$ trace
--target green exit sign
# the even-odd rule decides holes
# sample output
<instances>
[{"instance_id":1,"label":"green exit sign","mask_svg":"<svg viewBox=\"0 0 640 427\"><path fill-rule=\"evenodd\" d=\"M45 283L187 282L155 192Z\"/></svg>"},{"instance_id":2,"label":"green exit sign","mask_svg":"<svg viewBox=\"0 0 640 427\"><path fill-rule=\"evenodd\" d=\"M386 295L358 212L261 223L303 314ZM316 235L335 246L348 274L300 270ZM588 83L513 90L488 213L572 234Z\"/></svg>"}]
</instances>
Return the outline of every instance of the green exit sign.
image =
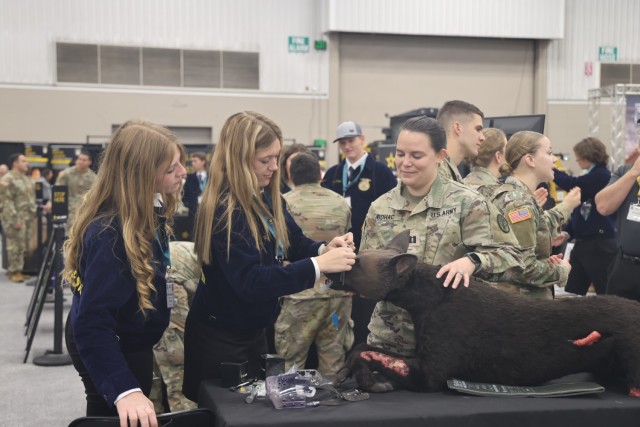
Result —
<instances>
[{"instance_id":1,"label":"green exit sign","mask_svg":"<svg viewBox=\"0 0 640 427\"><path fill-rule=\"evenodd\" d=\"M310 49L309 37L294 36L288 36L288 51L291 53L308 53Z\"/></svg>"},{"instance_id":2,"label":"green exit sign","mask_svg":"<svg viewBox=\"0 0 640 427\"><path fill-rule=\"evenodd\" d=\"M617 47L611 46L599 46L599 62L617 62L618 58L618 51Z\"/></svg>"},{"instance_id":3,"label":"green exit sign","mask_svg":"<svg viewBox=\"0 0 640 427\"><path fill-rule=\"evenodd\" d=\"M314 45L315 49L318 50L326 50L327 48L327 42L324 40L315 40Z\"/></svg>"}]
</instances>

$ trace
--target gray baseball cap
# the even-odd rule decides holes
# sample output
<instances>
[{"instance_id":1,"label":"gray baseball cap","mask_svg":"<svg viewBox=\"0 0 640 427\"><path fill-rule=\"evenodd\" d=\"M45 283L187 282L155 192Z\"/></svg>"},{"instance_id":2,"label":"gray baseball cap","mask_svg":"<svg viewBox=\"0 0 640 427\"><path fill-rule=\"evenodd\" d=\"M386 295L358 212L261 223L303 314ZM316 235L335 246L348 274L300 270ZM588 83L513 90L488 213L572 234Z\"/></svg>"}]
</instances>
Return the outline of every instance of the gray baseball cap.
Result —
<instances>
[{"instance_id":1,"label":"gray baseball cap","mask_svg":"<svg viewBox=\"0 0 640 427\"><path fill-rule=\"evenodd\" d=\"M362 130L360 126L356 123L352 121L345 121L338 126L336 132L336 139L332 142L335 142L341 139L354 137L362 135Z\"/></svg>"}]
</instances>

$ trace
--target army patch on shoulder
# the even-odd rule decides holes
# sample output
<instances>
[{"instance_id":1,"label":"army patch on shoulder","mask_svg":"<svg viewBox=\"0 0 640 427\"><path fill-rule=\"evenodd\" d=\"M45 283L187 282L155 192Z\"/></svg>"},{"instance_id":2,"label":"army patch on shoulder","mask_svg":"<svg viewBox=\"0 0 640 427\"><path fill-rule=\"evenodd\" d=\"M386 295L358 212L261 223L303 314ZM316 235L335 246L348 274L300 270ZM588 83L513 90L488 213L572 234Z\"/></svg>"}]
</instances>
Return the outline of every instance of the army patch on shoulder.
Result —
<instances>
[{"instance_id":1,"label":"army patch on shoulder","mask_svg":"<svg viewBox=\"0 0 640 427\"><path fill-rule=\"evenodd\" d=\"M513 224L533 218L532 217L531 211L526 206L525 208L517 209L510 212L507 215L511 223Z\"/></svg>"},{"instance_id":2,"label":"army patch on shoulder","mask_svg":"<svg viewBox=\"0 0 640 427\"><path fill-rule=\"evenodd\" d=\"M496 218L499 227L504 233L508 233L510 231L510 227L508 222L506 218L502 214L498 214Z\"/></svg>"}]
</instances>

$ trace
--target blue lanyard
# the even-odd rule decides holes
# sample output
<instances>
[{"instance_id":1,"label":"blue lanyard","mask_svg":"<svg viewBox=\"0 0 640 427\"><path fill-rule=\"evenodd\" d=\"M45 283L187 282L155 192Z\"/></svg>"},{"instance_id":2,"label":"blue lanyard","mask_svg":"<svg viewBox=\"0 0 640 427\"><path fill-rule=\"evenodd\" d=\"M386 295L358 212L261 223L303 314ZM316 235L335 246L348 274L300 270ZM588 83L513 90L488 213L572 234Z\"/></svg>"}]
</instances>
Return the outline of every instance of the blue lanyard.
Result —
<instances>
[{"instance_id":1,"label":"blue lanyard","mask_svg":"<svg viewBox=\"0 0 640 427\"><path fill-rule=\"evenodd\" d=\"M348 177L348 169L349 167L346 161L345 162L343 168L343 177L342 181L343 193L343 197L346 193L347 189L351 187L355 182L357 182L362 173L364 169L364 164L361 165L360 170L354 179L349 183L347 183Z\"/></svg>"},{"instance_id":2,"label":"blue lanyard","mask_svg":"<svg viewBox=\"0 0 640 427\"><path fill-rule=\"evenodd\" d=\"M155 235L154 237L160 248L163 254L163 262L166 267L169 268L171 267L170 251L170 247L169 243L168 238L165 237L165 245L163 245L160 239L159 234L160 233L159 229L156 229Z\"/></svg>"},{"instance_id":3,"label":"blue lanyard","mask_svg":"<svg viewBox=\"0 0 640 427\"><path fill-rule=\"evenodd\" d=\"M275 240L276 234L273 219L265 213L263 216L268 228L271 235ZM276 258L280 263L284 258L284 246L282 241L278 239L277 250L277 254ZM265 189L264 194L264 199L272 213L273 209L271 202L270 195Z\"/></svg>"}]
</instances>

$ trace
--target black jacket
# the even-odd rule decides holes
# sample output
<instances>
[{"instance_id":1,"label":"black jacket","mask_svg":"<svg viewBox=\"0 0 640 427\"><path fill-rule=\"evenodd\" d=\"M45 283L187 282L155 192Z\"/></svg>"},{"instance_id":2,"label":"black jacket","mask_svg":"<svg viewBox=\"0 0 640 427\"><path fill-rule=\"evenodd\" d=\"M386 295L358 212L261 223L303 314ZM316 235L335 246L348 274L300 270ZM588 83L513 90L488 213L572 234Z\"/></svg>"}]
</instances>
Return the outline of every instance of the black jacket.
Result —
<instances>
[{"instance_id":1,"label":"black jacket","mask_svg":"<svg viewBox=\"0 0 640 427\"><path fill-rule=\"evenodd\" d=\"M211 237L211 264L202 266L204 281L200 281L189 313L219 329L246 331L258 330L275 323L279 297L295 293L313 287L316 279L314 266L310 257L317 256L321 242L316 242L306 237L286 209L285 216L290 243L287 259L291 263L283 266L276 262L276 249L272 238L264 241L265 251L259 251L249 229L246 216L238 210L234 212L231 234L230 253L227 258L227 232L226 228L215 231ZM219 204L213 220L217 226L226 207ZM265 237L270 234L267 230Z\"/></svg>"},{"instance_id":2,"label":"black jacket","mask_svg":"<svg viewBox=\"0 0 640 427\"><path fill-rule=\"evenodd\" d=\"M613 238L615 234L615 216L603 216L597 211L595 201L595 195L606 186L609 182L611 174L607 167L603 165L597 165L586 174L578 177L574 177L554 168L554 182L563 190L568 191L575 186L581 188L581 205L574 209L571 215L571 221L565 230L574 238L587 238L600 237Z\"/></svg>"},{"instance_id":3,"label":"black jacket","mask_svg":"<svg viewBox=\"0 0 640 427\"><path fill-rule=\"evenodd\" d=\"M192 173L187 175L183 190L183 196L182 200L184 205L188 208L189 212L189 216L195 216L198 206L198 198L201 194L201 192L198 178L196 173Z\"/></svg>"},{"instance_id":4,"label":"black jacket","mask_svg":"<svg viewBox=\"0 0 640 427\"><path fill-rule=\"evenodd\" d=\"M370 154L367 154L367 158L364 164L364 169L357 182L354 183L343 192L343 171L346 161L344 160L329 169L326 173L321 183L322 186L351 199L352 217L352 230L356 246L359 247L363 223L371 203L379 197L394 188L397 184L397 180L392 171L384 164L375 160Z\"/></svg>"}]
</instances>

